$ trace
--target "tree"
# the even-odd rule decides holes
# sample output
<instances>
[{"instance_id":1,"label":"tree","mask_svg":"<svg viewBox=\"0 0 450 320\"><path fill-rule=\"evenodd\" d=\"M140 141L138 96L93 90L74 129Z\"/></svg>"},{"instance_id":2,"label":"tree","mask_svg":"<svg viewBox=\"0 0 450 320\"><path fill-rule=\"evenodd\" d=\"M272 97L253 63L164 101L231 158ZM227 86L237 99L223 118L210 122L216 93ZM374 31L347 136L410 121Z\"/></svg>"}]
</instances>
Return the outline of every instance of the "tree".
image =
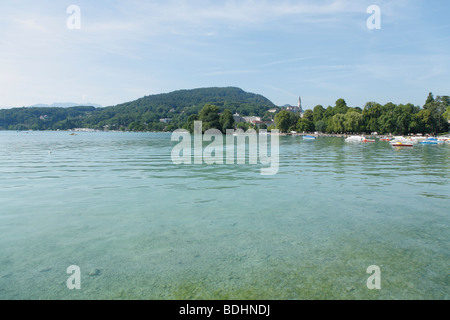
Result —
<instances>
[{"instance_id":1,"label":"tree","mask_svg":"<svg viewBox=\"0 0 450 320\"><path fill-rule=\"evenodd\" d=\"M441 132L447 131L448 123L443 115L445 112L449 101L448 97L437 97L437 99L434 99L432 93L430 93L424 106L424 110L429 110L431 113L431 133L437 134Z\"/></svg>"},{"instance_id":2,"label":"tree","mask_svg":"<svg viewBox=\"0 0 450 320\"><path fill-rule=\"evenodd\" d=\"M199 113L198 117L201 122L202 120L203 128L203 132L204 132L210 129L220 129L220 124L219 107L215 105L210 104L206 104L203 108Z\"/></svg>"},{"instance_id":3,"label":"tree","mask_svg":"<svg viewBox=\"0 0 450 320\"><path fill-rule=\"evenodd\" d=\"M369 132L377 132L379 131L378 120L382 113L382 107L380 104L373 102L367 102L362 113L363 117L364 129Z\"/></svg>"},{"instance_id":4,"label":"tree","mask_svg":"<svg viewBox=\"0 0 450 320\"><path fill-rule=\"evenodd\" d=\"M378 118L378 132L382 134L390 134L394 132L395 130L395 123L394 119L391 114L385 113Z\"/></svg>"},{"instance_id":5,"label":"tree","mask_svg":"<svg viewBox=\"0 0 450 320\"><path fill-rule=\"evenodd\" d=\"M424 131L422 130L423 126L423 124L418 113L416 113L411 115L411 121L409 124L409 132L412 133L416 134L419 133L423 133Z\"/></svg>"},{"instance_id":6,"label":"tree","mask_svg":"<svg viewBox=\"0 0 450 320\"><path fill-rule=\"evenodd\" d=\"M328 119L332 117L333 115L334 117L334 111L333 107L329 106L325 109L324 115L323 113L323 118Z\"/></svg>"},{"instance_id":7,"label":"tree","mask_svg":"<svg viewBox=\"0 0 450 320\"><path fill-rule=\"evenodd\" d=\"M323 120L324 114L325 113L325 109L321 105L317 105L313 110L313 122L316 123L319 121Z\"/></svg>"},{"instance_id":8,"label":"tree","mask_svg":"<svg viewBox=\"0 0 450 320\"><path fill-rule=\"evenodd\" d=\"M313 111L308 109L308 110L305 111L302 118L307 120L313 122L314 118L314 116Z\"/></svg>"},{"instance_id":9,"label":"tree","mask_svg":"<svg viewBox=\"0 0 450 320\"><path fill-rule=\"evenodd\" d=\"M315 123L315 130L319 132L325 132L327 127L327 125L324 120L320 120Z\"/></svg>"},{"instance_id":10,"label":"tree","mask_svg":"<svg viewBox=\"0 0 450 320\"><path fill-rule=\"evenodd\" d=\"M311 110L306 110L303 116L303 118L300 118L297 123L296 130L296 131L301 132L310 132L314 131L315 128L313 120L313 111Z\"/></svg>"},{"instance_id":11,"label":"tree","mask_svg":"<svg viewBox=\"0 0 450 320\"><path fill-rule=\"evenodd\" d=\"M343 114L347 113L348 109L348 107L344 99L338 99L334 108L334 114Z\"/></svg>"},{"instance_id":12,"label":"tree","mask_svg":"<svg viewBox=\"0 0 450 320\"><path fill-rule=\"evenodd\" d=\"M431 110L423 109L418 113L417 118L418 122L420 125L419 129L421 133L425 134L434 132L433 131L433 127Z\"/></svg>"},{"instance_id":13,"label":"tree","mask_svg":"<svg viewBox=\"0 0 450 320\"><path fill-rule=\"evenodd\" d=\"M448 96L438 96L436 100L437 106L437 123L438 121L437 128L437 133L446 132L448 131L449 120L448 117L448 109L450 106L450 97Z\"/></svg>"},{"instance_id":14,"label":"tree","mask_svg":"<svg viewBox=\"0 0 450 320\"><path fill-rule=\"evenodd\" d=\"M241 130L246 131L252 128L252 125L250 123L244 122L242 122L237 124L237 129L243 129Z\"/></svg>"},{"instance_id":15,"label":"tree","mask_svg":"<svg viewBox=\"0 0 450 320\"><path fill-rule=\"evenodd\" d=\"M394 115L395 124L395 128L394 132L401 135L408 134L409 132L409 125L411 121L411 115L412 109L411 105L403 105L401 104L395 108L393 113Z\"/></svg>"},{"instance_id":16,"label":"tree","mask_svg":"<svg viewBox=\"0 0 450 320\"><path fill-rule=\"evenodd\" d=\"M426 101L425 106L429 104L434 102L435 100L432 93L430 92L428 96Z\"/></svg>"},{"instance_id":17,"label":"tree","mask_svg":"<svg viewBox=\"0 0 450 320\"><path fill-rule=\"evenodd\" d=\"M220 117L219 122L220 126L220 130L225 134L227 129L234 129L235 120L234 119L233 115L230 110L226 109Z\"/></svg>"},{"instance_id":18,"label":"tree","mask_svg":"<svg viewBox=\"0 0 450 320\"><path fill-rule=\"evenodd\" d=\"M362 122L363 124L363 119L362 114L359 113L355 110L351 109L345 114L344 119L344 123L343 123L345 131L348 133L359 132L361 132Z\"/></svg>"},{"instance_id":19,"label":"tree","mask_svg":"<svg viewBox=\"0 0 450 320\"><path fill-rule=\"evenodd\" d=\"M447 107L446 111L443 115L446 120L449 121L450 121L450 106L448 107Z\"/></svg>"},{"instance_id":20,"label":"tree","mask_svg":"<svg viewBox=\"0 0 450 320\"><path fill-rule=\"evenodd\" d=\"M327 130L330 132L339 133L341 133L345 131L344 123L345 119L345 118L344 114L336 114L330 119Z\"/></svg>"},{"instance_id":21,"label":"tree","mask_svg":"<svg viewBox=\"0 0 450 320\"><path fill-rule=\"evenodd\" d=\"M197 113L189 116L187 122L183 127L183 129L185 129L189 131L190 133L194 133L194 122L199 120Z\"/></svg>"},{"instance_id":22,"label":"tree","mask_svg":"<svg viewBox=\"0 0 450 320\"><path fill-rule=\"evenodd\" d=\"M291 115L290 117L291 112L284 110L280 111L275 117L275 122L277 130L278 129L282 132L287 132L289 129L291 125Z\"/></svg>"},{"instance_id":23,"label":"tree","mask_svg":"<svg viewBox=\"0 0 450 320\"><path fill-rule=\"evenodd\" d=\"M446 111L443 115L444 119L446 119L447 123L447 130L450 131L450 106L448 107L447 107Z\"/></svg>"}]
</instances>

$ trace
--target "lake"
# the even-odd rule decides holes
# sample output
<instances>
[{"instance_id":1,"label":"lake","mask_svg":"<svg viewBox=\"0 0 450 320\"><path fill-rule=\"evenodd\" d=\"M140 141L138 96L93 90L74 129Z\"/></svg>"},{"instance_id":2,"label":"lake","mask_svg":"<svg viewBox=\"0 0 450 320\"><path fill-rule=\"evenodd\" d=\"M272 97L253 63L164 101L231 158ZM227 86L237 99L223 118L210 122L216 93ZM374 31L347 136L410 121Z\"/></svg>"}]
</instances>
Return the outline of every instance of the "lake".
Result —
<instances>
[{"instance_id":1,"label":"lake","mask_svg":"<svg viewBox=\"0 0 450 320\"><path fill-rule=\"evenodd\" d=\"M72 136L67 132L0 132L0 299L271 299L449 299L450 235L450 145L419 145L409 149L394 149L386 142L363 144L345 142L343 138L321 137L314 141L306 141L299 137L280 137L280 167L277 175L265 176L260 174L261 165L175 165L170 158L175 144L170 133L82 133ZM67 267L77 265L81 271L81 290L69 290ZM369 290L367 282L371 274L366 271L371 266L379 266L381 289Z\"/></svg>"}]
</instances>

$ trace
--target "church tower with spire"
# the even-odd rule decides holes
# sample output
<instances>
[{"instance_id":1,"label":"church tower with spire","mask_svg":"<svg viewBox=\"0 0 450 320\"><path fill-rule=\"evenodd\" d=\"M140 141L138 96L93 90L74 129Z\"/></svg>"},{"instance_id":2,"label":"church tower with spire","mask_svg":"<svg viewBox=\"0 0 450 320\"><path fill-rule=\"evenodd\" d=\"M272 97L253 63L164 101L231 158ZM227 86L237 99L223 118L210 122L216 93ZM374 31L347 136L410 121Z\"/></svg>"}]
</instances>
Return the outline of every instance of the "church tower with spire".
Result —
<instances>
[{"instance_id":1,"label":"church tower with spire","mask_svg":"<svg viewBox=\"0 0 450 320\"><path fill-rule=\"evenodd\" d=\"M302 102L301 97L299 97L298 106L298 110L300 115L302 116L304 112L303 111L302 106Z\"/></svg>"}]
</instances>

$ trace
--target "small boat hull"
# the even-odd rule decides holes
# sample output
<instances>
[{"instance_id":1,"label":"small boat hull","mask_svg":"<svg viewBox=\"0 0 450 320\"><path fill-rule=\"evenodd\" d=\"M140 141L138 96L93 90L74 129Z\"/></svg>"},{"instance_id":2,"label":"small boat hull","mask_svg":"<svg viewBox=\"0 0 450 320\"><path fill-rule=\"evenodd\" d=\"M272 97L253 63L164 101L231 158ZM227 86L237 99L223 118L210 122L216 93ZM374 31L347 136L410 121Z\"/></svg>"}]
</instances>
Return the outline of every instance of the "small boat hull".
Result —
<instances>
[{"instance_id":1,"label":"small boat hull","mask_svg":"<svg viewBox=\"0 0 450 320\"><path fill-rule=\"evenodd\" d=\"M413 147L413 144L399 143L395 143L391 145L393 146L391 147Z\"/></svg>"},{"instance_id":2,"label":"small boat hull","mask_svg":"<svg viewBox=\"0 0 450 320\"><path fill-rule=\"evenodd\" d=\"M420 144L427 145L436 145L441 142L440 141L434 138L429 138L426 140L421 142Z\"/></svg>"},{"instance_id":3,"label":"small boat hull","mask_svg":"<svg viewBox=\"0 0 450 320\"><path fill-rule=\"evenodd\" d=\"M354 142L367 142L367 139L365 137L361 136L351 136L347 138L344 140L347 142L353 143Z\"/></svg>"},{"instance_id":4,"label":"small boat hull","mask_svg":"<svg viewBox=\"0 0 450 320\"><path fill-rule=\"evenodd\" d=\"M425 141L426 142L422 142L419 144L426 145L436 145L439 143L435 142Z\"/></svg>"}]
</instances>

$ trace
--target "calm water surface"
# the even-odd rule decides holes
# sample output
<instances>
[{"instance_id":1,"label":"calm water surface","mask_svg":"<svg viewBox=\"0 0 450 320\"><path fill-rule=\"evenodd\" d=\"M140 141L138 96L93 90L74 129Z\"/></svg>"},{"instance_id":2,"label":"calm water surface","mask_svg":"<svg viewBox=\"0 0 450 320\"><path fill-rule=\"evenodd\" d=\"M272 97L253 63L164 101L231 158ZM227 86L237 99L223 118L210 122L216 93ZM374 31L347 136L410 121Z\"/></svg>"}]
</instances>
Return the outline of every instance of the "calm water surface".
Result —
<instances>
[{"instance_id":1,"label":"calm water surface","mask_svg":"<svg viewBox=\"0 0 450 320\"><path fill-rule=\"evenodd\" d=\"M372 144L347 144L340 138L320 138L315 141L303 141L301 137L281 137L280 170L276 176L260 176L260 166L242 165L173 165L171 159L171 134L102 133L80 133L73 137L66 132L0 132L0 299L449 299L450 145L417 147L397 151L386 142ZM81 290L69 290L65 284L69 276L66 271L71 264L81 267ZM381 267L381 290L368 290L366 282L370 275L365 272L371 264Z\"/></svg>"}]
</instances>

